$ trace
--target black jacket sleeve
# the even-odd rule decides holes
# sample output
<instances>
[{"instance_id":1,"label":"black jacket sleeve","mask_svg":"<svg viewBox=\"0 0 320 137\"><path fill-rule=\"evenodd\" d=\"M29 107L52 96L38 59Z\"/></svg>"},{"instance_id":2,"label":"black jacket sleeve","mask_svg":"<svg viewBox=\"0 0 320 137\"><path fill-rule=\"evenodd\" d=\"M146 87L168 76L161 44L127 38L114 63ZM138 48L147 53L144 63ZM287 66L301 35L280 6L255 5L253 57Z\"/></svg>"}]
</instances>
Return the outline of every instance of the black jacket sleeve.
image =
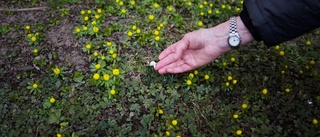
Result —
<instances>
[{"instance_id":1,"label":"black jacket sleeve","mask_svg":"<svg viewBox=\"0 0 320 137\"><path fill-rule=\"evenodd\" d=\"M257 41L263 40L267 46L273 46L292 39L297 37L310 31L320 27L320 0L245 0L243 5L243 9L240 16L245 25L253 36Z\"/></svg>"}]
</instances>

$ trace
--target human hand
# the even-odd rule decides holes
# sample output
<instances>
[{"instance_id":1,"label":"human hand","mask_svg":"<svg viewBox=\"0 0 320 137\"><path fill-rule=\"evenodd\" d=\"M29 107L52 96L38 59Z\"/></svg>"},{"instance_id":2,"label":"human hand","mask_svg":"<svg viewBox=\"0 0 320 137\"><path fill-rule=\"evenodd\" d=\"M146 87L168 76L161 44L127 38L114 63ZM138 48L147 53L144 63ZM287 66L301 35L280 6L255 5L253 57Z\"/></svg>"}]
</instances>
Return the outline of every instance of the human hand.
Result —
<instances>
[{"instance_id":1,"label":"human hand","mask_svg":"<svg viewBox=\"0 0 320 137\"><path fill-rule=\"evenodd\" d=\"M170 73L180 73L195 69L208 63L215 59L222 54L230 50L231 50L227 42L228 34L228 28L222 29L218 27L207 29L202 29L192 32L188 33L179 41L173 44L163 51L159 56L159 60L160 60L157 64L155 69L161 74Z\"/></svg>"}]
</instances>

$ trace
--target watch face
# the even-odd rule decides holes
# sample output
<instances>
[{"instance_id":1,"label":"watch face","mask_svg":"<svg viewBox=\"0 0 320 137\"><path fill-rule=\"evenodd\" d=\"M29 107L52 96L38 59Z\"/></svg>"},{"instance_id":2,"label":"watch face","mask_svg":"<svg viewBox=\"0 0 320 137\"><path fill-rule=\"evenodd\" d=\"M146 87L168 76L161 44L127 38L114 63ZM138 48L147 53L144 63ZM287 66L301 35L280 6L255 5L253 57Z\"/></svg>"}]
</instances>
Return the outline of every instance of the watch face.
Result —
<instances>
[{"instance_id":1,"label":"watch face","mask_svg":"<svg viewBox=\"0 0 320 137\"><path fill-rule=\"evenodd\" d=\"M236 36L233 36L229 37L228 41L229 45L235 47L240 45L240 38Z\"/></svg>"}]
</instances>

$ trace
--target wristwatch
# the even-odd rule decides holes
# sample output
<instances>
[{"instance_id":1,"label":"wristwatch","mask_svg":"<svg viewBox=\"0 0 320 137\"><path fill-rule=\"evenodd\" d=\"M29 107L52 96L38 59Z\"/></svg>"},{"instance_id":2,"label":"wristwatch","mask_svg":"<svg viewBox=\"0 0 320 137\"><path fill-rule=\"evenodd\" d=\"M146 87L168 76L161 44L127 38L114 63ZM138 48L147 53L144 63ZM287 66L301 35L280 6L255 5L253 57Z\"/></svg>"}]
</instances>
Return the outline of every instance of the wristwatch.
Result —
<instances>
[{"instance_id":1,"label":"wristwatch","mask_svg":"<svg viewBox=\"0 0 320 137\"><path fill-rule=\"evenodd\" d=\"M229 31L228 43L232 48L236 48L239 47L240 43L241 43L241 39L239 34L238 33L236 23L236 19L235 17L231 17L230 20L230 31L229 29L230 33Z\"/></svg>"}]
</instances>

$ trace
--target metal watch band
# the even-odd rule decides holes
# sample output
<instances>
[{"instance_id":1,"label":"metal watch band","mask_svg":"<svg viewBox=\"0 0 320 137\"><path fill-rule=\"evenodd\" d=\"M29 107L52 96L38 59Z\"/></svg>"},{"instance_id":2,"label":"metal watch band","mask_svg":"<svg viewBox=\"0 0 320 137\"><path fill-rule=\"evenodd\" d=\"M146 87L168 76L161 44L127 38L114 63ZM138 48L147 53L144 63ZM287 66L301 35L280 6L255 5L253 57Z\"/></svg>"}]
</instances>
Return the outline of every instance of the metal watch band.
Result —
<instances>
[{"instance_id":1,"label":"metal watch band","mask_svg":"<svg viewBox=\"0 0 320 137\"><path fill-rule=\"evenodd\" d=\"M237 32L236 19L235 17L231 17L230 20L230 34L236 34Z\"/></svg>"}]
</instances>

